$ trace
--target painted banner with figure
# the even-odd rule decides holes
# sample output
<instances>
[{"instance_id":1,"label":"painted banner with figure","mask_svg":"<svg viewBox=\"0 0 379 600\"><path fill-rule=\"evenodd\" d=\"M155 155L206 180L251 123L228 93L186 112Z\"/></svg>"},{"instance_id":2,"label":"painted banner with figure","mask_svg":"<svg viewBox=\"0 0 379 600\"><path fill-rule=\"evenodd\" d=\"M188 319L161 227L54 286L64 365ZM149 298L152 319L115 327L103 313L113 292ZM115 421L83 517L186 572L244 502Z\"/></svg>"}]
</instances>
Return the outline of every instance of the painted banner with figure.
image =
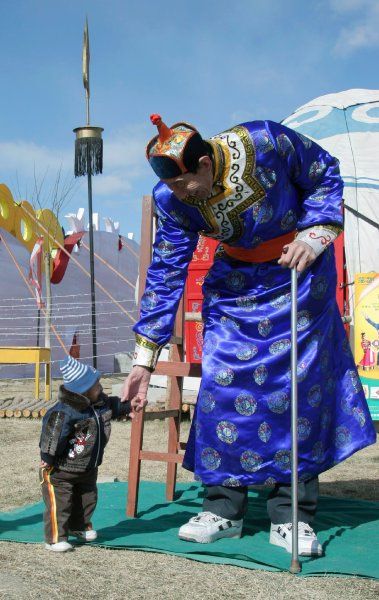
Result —
<instances>
[{"instance_id":1,"label":"painted banner with figure","mask_svg":"<svg viewBox=\"0 0 379 600\"><path fill-rule=\"evenodd\" d=\"M379 274L372 272L370 273L356 273L355 279L355 360L369 406L371 414L374 420L379 420Z\"/></svg>"}]
</instances>

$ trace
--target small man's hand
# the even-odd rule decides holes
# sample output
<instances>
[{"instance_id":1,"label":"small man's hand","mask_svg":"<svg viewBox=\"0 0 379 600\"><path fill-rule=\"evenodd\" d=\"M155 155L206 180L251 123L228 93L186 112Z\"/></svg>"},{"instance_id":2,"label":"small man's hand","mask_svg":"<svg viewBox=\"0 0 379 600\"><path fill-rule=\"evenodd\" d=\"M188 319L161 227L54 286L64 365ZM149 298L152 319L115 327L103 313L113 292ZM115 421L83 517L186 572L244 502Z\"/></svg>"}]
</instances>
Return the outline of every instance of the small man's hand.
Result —
<instances>
[{"instance_id":1,"label":"small man's hand","mask_svg":"<svg viewBox=\"0 0 379 600\"><path fill-rule=\"evenodd\" d=\"M277 263L284 268L292 268L296 267L297 272L302 272L313 263L316 258L316 254L309 244L304 241L295 241L283 247L283 251Z\"/></svg>"},{"instance_id":2,"label":"small man's hand","mask_svg":"<svg viewBox=\"0 0 379 600\"><path fill-rule=\"evenodd\" d=\"M50 467L50 465L44 461L41 460L40 465L41 468L46 468Z\"/></svg>"},{"instance_id":3,"label":"small man's hand","mask_svg":"<svg viewBox=\"0 0 379 600\"><path fill-rule=\"evenodd\" d=\"M131 400L131 404L132 412L131 414L135 412L139 412L146 406L148 402L146 398L142 398L136 397ZM132 417L133 419L133 414Z\"/></svg>"}]
</instances>

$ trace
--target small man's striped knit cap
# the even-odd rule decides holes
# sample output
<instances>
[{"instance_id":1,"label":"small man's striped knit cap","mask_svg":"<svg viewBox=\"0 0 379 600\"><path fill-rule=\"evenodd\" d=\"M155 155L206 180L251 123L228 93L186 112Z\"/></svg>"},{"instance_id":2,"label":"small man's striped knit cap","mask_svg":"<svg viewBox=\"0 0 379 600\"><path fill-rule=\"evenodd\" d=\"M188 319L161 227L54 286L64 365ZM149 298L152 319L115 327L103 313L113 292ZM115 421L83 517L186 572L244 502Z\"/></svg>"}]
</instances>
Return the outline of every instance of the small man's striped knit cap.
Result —
<instances>
[{"instance_id":1,"label":"small man's striped knit cap","mask_svg":"<svg viewBox=\"0 0 379 600\"><path fill-rule=\"evenodd\" d=\"M63 378L63 384L66 389L72 392L82 394L88 391L96 382L101 377L101 373L93 367L79 362L71 356L67 356L60 364L60 368Z\"/></svg>"}]
</instances>

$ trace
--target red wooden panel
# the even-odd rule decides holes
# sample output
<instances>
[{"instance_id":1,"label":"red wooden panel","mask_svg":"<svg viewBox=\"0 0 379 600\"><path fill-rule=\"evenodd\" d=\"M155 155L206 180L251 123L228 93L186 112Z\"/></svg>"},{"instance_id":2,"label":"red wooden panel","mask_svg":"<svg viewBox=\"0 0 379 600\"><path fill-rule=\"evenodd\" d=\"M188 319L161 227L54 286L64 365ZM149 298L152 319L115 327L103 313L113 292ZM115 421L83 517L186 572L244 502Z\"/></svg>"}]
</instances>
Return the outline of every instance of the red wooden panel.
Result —
<instances>
[{"instance_id":1,"label":"red wooden panel","mask_svg":"<svg viewBox=\"0 0 379 600\"><path fill-rule=\"evenodd\" d=\"M189 266L188 275L185 293L185 308L186 312L200 312L202 305L202 287L206 274L213 263L214 255L218 242L214 240L200 236L193 258ZM203 338L202 334L203 328L202 323L196 322L187 322L185 325L185 337L186 361L193 363L200 363L201 361Z\"/></svg>"}]
</instances>

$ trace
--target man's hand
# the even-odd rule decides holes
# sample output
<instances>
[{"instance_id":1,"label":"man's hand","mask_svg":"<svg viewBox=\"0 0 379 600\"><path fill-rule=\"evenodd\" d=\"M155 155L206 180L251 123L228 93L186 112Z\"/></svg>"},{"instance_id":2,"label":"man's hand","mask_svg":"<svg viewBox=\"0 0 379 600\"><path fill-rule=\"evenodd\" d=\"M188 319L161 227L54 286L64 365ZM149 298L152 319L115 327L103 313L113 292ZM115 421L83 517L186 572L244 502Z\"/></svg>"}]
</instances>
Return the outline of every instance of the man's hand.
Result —
<instances>
[{"instance_id":1,"label":"man's hand","mask_svg":"<svg viewBox=\"0 0 379 600\"><path fill-rule=\"evenodd\" d=\"M313 263L316 258L316 254L309 244L303 241L295 241L283 247L283 251L278 263L280 265L284 268L292 268L296 266L297 272L302 272Z\"/></svg>"},{"instance_id":2,"label":"man's hand","mask_svg":"<svg viewBox=\"0 0 379 600\"><path fill-rule=\"evenodd\" d=\"M128 377L125 379L121 396L121 403L130 400L131 402L132 412L130 416L132 416L134 412L140 412L147 403L147 392L151 376L151 372L145 367L136 365L132 369Z\"/></svg>"}]
</instances>

